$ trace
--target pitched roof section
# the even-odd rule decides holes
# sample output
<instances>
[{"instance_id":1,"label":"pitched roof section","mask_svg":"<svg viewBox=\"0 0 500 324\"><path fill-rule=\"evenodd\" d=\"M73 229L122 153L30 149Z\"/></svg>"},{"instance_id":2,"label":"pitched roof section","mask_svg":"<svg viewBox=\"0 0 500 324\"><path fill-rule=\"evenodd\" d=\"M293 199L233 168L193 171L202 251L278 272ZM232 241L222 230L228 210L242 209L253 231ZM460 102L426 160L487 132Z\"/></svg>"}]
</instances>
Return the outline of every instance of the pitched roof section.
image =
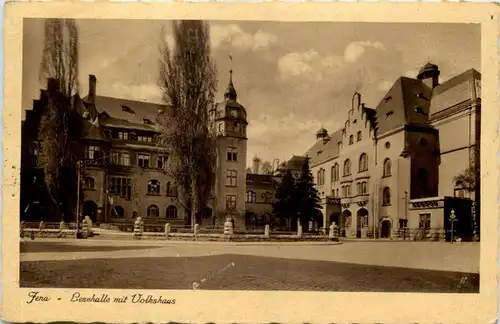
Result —
<instances>
[{"instance_id":1,"label":"pitched roof section","mask_svg":"<svg viewBox=\"0 0 500 324\"><path fill-rule=\"evenodd\" d=\"M305 156L309 157L311 165L315 165L336 157L339 155L339 150L338 143L342 141L342 130L338 130L331 134L328 141L324 141L321 139L316 141L313 145L305 154Z\"/></svg>"},{"instance_id":2,"label":"pitched roof section","mask_svg":"<svg viewBox=\"0 0 500 324\"><path fill-rule=\"evenodd\" d=\"M481 74L474 69L470 69L439 85L434 89L431 103L430 116L436 115L446 109L474 99L473 96L473 91L472 87L474 87L476 80L481 81Z\"/></svg>"},{"instance_id":3,"label":"pitched roof section","mask_svg":"<svg viewBox=\"0 0 500 324\"><path fill-rule=\"evenodd\" d=\"M432 90L420 80L404 77L399 77L377 106L376 110L377 136L407 124L426 124L428 120L429 107L432 94Z\"/></svg>"},{"instance_id":4,"label":"pitched roof section","mask_svg":"<svg viewBox=\"0 0 500 324\"><path fill-rule=\"evenodd\" d=\"M128 100L103 96L96 96L95 101L95 108L101 117L100 122L102 126L118 127L138 129L151 130L155 129L154 124L159 110L163 110L167 107L164 105L153 103ZM83 101L88 102L88 97L84 97Z\"/></svg>"}]
</instances>

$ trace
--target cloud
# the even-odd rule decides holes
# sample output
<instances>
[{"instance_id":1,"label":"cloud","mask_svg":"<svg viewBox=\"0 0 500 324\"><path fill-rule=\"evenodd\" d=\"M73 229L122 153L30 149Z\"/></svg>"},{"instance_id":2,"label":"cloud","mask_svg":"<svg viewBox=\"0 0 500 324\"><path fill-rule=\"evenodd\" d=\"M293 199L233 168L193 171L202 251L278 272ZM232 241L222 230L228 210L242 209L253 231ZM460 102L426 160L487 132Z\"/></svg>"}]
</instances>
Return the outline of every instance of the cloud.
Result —
<instances>
[{"instance_id":1,"label":"cloud","mask_svg":"<svg viewBox=\"0 0 500 324\"><path fill-rule=\"evenodd\" d=\"M349 63L353 63L357 62L360 57L365 53L367 48L372 48L380 50L385 50L385 46L381 42L359 41L355 41L346 46L344 53L344 60Z\"/></svg>"},{"instance_id":2,"label":"cloud","mask_svg":"<svg viewBox=\"0 0 500 324\"><path fill-rule=\"evenodd\" d=\"M286 78L302 75L309 76L316 79L321 77L320 73L315 73L315 69L314 65L318 63L315 61L319 58L319 54L313 50L308 51L300 53L296 52L289 53L282 57L278 61L278 68L280 75L283 79L288 79Z\"/></svg>"},{"instance_id":3,"label":"cloud","mask_svg":"<svg viewBox=\"0 0 500 324\"><path fill-rule=\"evenodd\" d=\"M103 95L131 100L150 102L156 103L160 103L161 101L162 94L159 86L153 83L138 84L124 83L113 83L108 86L104 86L100 89L98 91Z\"/></svg>"},{"instance_id":4,"label":"cloud","mask_svg":"<svg viewBox=\"0 0 500 324\"><path fill-rule=\"evenodd\" d=\"M226 43L243 50L251 50L255 51L264 49L277 42L278 38L274 35L266 32L262 30L258 30L255 34L248 33L243 30L237 24L231 24L229 25L215 25L211 27L211 44L213 48L218 48Z\"/></svg>"}]
</instances>

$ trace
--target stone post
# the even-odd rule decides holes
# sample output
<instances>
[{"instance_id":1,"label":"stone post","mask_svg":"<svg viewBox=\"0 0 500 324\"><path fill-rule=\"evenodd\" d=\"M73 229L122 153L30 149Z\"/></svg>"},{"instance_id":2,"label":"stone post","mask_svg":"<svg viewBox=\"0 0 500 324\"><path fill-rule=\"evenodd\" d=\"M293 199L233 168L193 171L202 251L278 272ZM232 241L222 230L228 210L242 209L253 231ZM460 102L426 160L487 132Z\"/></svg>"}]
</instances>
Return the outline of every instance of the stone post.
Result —
<instances>
[{"instance_id":1,"label":"stone post","mask_svg":"<svg viewBox=\"0 0 500 324\"><path fill-rule=\"evenodd\" d=\"M134 225L134 231L133 238L136 239L141 239L142 235L143 225L141 217L139 217L135 220Z\"/></svg>"},{"instance_id":2,"label":"stone post","mask_svg":"<svg viewBox=\"0 0 500 324\"><path fill-rule=\"evenodd\" d=\"M270 238L270 227L269 225L265 225L264 237L267 239Z\"/></svg>"},{"instance_id":3,"label":"stone post","mask_svg":"<svg viewBox=\"0 0 500 324\"><path fill-rule=\"evenodd\" d=\"M338 241L338 230L337 226L335 222L332 222L329 229L329 239L333 241Z\"/></svg>"},{"instance_id":4,"label":"stone post","mask_svg":"<svg viewBox=\"0 0 500 324\"><path fill-rule=\"evenodd\" d=\"M199 229L199 224L195 224L194 227L194 236L196 237L198 235Z\"/></svg>"},{"instance_id":5,"label":"stone post","mask_svg":"<svg viewBox=\"0 0 500 324\"><path fill-rule=\"evenodd\" d=\"M165 236L168 236L169 232L170 234L171 227L169 223L166 223L165 226L164 232Z\"/></svg>"},{"instance_id":6,"label":"stone post","mask_svg":"<svg viewBox=\"0 0 500 324\"><path fill-rule=\"evenodd\" d=\"M59 226L59 230L62 232L65 228L65 222L63 221L61 221Z\"/></svg>"},{"instance_id":7,"label":"stone post","mask_svg":"<svg viewBox=\"0 0 500 324\"><path fill-rule=\"evenodd\" d=\"M89 216L86 216L82 221L82 230L83 238L87 238L88 236L88 228L87 217Z\"/></svg>"},{"instance_id":8,"label":"stone post","mask_svg":"<svg viewBox=\"0 0 500 324\"><path fill-rule=\"evenodd\" d=\"M40 221L39 226L39 228L40 232L45 229L45 225L44 221Z\"/></svg>"},{"instance_id":9,"label":"stone post","mask_svg":"<svg viewBox=\"0 0 500 324\"><path fill-rule=\"evenodd\" d=\"M24 238L26 225L24 221L23 220L20 224L20 237L23 238Z\"/></svg>"},{"instance_id":10,"label":"stone post","mask_svg":"<svg viewBox=\"0 0 500 324\"><path fill-rule=\"evenodd\" d=\"M301 224L299 223L301 222L299 222L297 230L297 235L299 238L303 236L303 229Z\"/></svg>"},{"instance_id":11,"label":"stone post","mask_svg":"<svg viewBox=\"0 0 500 324\"><path fill-rule=\"evenodd\" d=\"M226 238L230 238L230 237L233 233L233 228L232 223L230 218L227 218L225 223L224 224L224 236L226 236Z\"/></svg>"},{"instance_id":12,"label":"stone post","mask_svg":"<svg viewBox=\"0 0 500 324\"><path fill-rule=\"evenodd\" d=\"M85 219L87 226L87 235L89 236L93 236L92 223L92 221L89 216L86 216Z\"/></svg>"}]
</instances>

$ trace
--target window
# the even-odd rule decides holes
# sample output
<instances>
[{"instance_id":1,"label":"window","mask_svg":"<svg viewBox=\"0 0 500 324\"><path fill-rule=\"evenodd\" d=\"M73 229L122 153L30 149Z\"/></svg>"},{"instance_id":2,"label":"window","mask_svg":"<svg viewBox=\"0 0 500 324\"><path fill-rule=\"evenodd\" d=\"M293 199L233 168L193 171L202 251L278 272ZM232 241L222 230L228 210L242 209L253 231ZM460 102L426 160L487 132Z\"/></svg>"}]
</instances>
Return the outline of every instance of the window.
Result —
<instances>
[{"instance_id":1,"label":"window","mask_svg":"<svg viewBox=\"0 0 500 324\"><path fill-rule=\"evenodd\" d=\"M157 158L157 168L160 169L166 169L167 156L163 155L159 155Z\"/></svg>"},{"instance_id":2,"label":"window","mask_svg":"<svg viewBox=\"0 0 500 324\"><path fill-rule=\"evenodd\" d=\"M317 173L317 185L324 185L325 175L325 171L324 169L320 169Z\"/></svg>"},{"instance_id":3,"label":"window","mask_svg":"<svg viewBox=\"0 0 500 324\"><path fill-rule=\"evenodd\" d=\"M160 193L160 185L159 181L155 180L150 180L148 183L148 194L153 195L159 195Z\"/></svg>"},{"instance_id":4,"label":"window","mask_svg":"<svg viewBox=\"0 0 500 324\"><path fill-rule=\"evenodd\" d=\"M229 147L227 151L227 160L230 161L237 161L237 152L235 148Z\"/></svg>"},{"instance_id":5,"label":"window","mask_svg":"<svg viewBox=\"0 0 500 324\"><path fill-rule=\"evenodd\" d=\"M390 189L389 187L385 187L383 190L383 206L387 206L391 204L391 194Z\"/></svg>"},{"instance_id":6,"label":"window","mask_svg":"<svg viewBox=\"0 0 500 324\"><path fill-rule=\"evenodd\" d=\"M226 209L236 209L236 195L227 195L226 198Z\"/></svg>"},{"instance_id":7,"label":"window","mask_svg":"<svg viewBox=\"0 0 500 324\"><path fill-rule=\"evenodd\" d=\"M261 194L261 197L264 203L271 203L273 199L273 195L272 192L266 192Z\"/></svg>"},{"instance_id":8,"label":"window","mask_svg":"<svg viewBox=\"0 0 500 324\"><path fill-rule=\"evenodd\" d=\"M121 140L128 140L129 137L128 134L129 136L128 132L118 132L118 138Z\"/></svg>"},{"instance_id":9,"label":"window","mask_svg":"<svg viewBox=\"0 0 500 324\"><path fill-rule=\"evenodd\" d=\"M431 227L431 215L430 213L427 213L423 214L419 214L419 228L424 229L430 229Z\"/></svg>"},{"instance_id":10,"label":"window","mask_svg":"<svg viewBox=\"0 0 500 324\"><path fill-rule=\"evenodd\" d=\"M256 193L252 191L247 191L246 194L246 202L248 203L252 203L256 202Z\"/></svg>"},{"instance_id":11,"label":"window","mask_svg":"<svg viewBox=\"0 0 500 324\"><path fill-rule=\"evenodd\" d=\"M138 136L137 139L137 141L142 142L148 143L152 143L152 137L150 136Z\"/></svg>"},{"instance_id":12,"label":"window","mask_svg":"<svg viewBox=\"0 0 500 324\"><path fill-rule=\"evenodd\" d=\"M357 142L361 141L362 139L362 133L363 132L359 131L357 133Z\"/></svg>"},{"instance_id":13,"label":"window","mask_svg":"<svg viewBox=\"0 0 500 324\"><path fill-rule=\"evenodd\" d=\"M177 208L175 206L171 205L167 207L166 212L166 218L169 219L176 219L177 217Z\"/></svg>"},{"instance_id":14,"label":"window","mask_svg":"<svg viewBox=\"0 0 500 324\"><path fill-rule=\"evenodd\" d=\"M118 165L120 160L120 153L115 151L111 151L110 156L110 163L114 165Z\"/></svg>"},{"instance_id":15,"label":"window","mask_svg":"<svg viewBox=\"0 0 500 324\"><path fill-rule=\"evenodd\" d=\"M351 185L346 185L344 188L345 191L344 194L345 197L351 197Z\"/></svg>"},{"instance_id":16,"label":"window","mask_svg":"<svg viewBox=\"0 0 500 324\"><path fill-rule=\"evenodd\" d=\"M94 178L90 177L86 177L84 181L84 188L87 189L91 189L89 190L95 189L95 182Z\"/></svg>"},{"instance_id":17,"label":"window","mask_svg":"<svg viewBox=\"0 0 500 324\"><path fill-rule=\"evenodd\" d=\"M158 218L159 216L159 208L155 205L150 205L147 209L147 217Z\"/></svg>"},{"instance_id":18,"label":"window","mask_svg":"<svg viewBox=\"0 0 500 324\"><path fill-rule=\"evenodd\" d=\"M142 168L149 168L149 160L150 158L148 154L138 154L138 165Z\"/></svg>"},{"instance_id":19,"label":"window","mask_svg":"<svg viewBox=\"0 0 500 324\"><path fill-rule=\"evenodd\" d=\"M361 183L357 183L358 195L366 195L367 193L367 182L359 182Z\"/></svg>"},{"instance_id":20,"label":"window","mask_svg":"<svg viewBox=\"0 0 500 324\"><path fill-rule=\"evenodd\" d=\"M349 144L352 145L354 141L353 137L354 139L353 135L350 135L349 138Z\"/></svg>"},{"instance_id":21,"label":"window","mask_svg":"<svg viewBox=\"0 0 500 324\"><path fill-rule=\"evenodd\" d=\"M336 196L339 197L339 189L336 189Z\"/></svg>"},{"instance_id":22,"label":"window","mask_svg":"<svg viewBox=\"0 0 500 324\"><path fill-rule=\"evenodd\" d=\"M131 164L130 154L128 153L120 153L120 159L119 164L123 166L130 166Z\"/></svg>"},{"instance_id":23,"label":"window","mask_svg":"<svg viewBox=\"0 0 500 324\"><path fill-rule=\"evenodd\" d=\"M366 153L362 153L359 160L359 172L363 172L368 170L368 156Z\"/></svg>"},{"instance_id":24,"label":"window","mask_svg":"<svg viewBox=\"0 0 500 324\"><path fill-rule=\"evenodd\" d=\"M383 176L386 177L392 176L391 175L391 165L392 167L391 160L388 158L387 157L384 161L383 168Z\"/></svg>"},{"instance_id":25,"label":"window","mask_svg":"<svg viewBox=\"0 0 500 324\"><path fill-rule=\"evenodd\" d=\"M111 211L112 217L121 218L125 217L124 216L124 208L121 206L113 206Z\"/></svg>"},{"instance_id":26,"label":"window","mask_svg":"<svg viewBox=\"0 0 500 324\"><path fill-rule=\"evenodd\" d=\"M344 170L343 175L346 176L351 175L351 162L348 158L346 161L345 159L344 166Z\"/></svg>"},{"instance_id":27,"label":"window","mask_svg":"<svg viewBox=\"0 0 500 324\"><path fill-rule=\"evenodd\" d=\"M408 226L408 220L404 219L399 219L399 228L407 228Z\"/></svg>"},{"instance_id":28,"label":"window","mask_svg":"<svg viewBox=\"0 0 500 324\"><path fill-rule=\"evenodd\" d=\"M91 145L86 147L86 158L91 160L96 159L100 157L100 147Z\"/></svg>"},{"instance_id":29,"label":"window","mask_svg":"<svg viewBox=\"0 0 500 324\"><path fill-rule=\"evenodd\" d=\"M331 167L331 182L335 182L336 180L335 175L335 171L336 167L335 165Z\"/></svg>"},{"instance_id":30,"label":"window","mask_svg":"<svg viewBox=\"0 0 500 324\"><path fill-rule=\"evenodd\" d=\"M235 187L237 184L237 171L235 170L227 170L226 173L226 186Z\"/></svg>"},{"instance_id":31,"label":"window","mask_svg":"<svg viewBox=\"0 0 500 324\"><path fill-rule=\"evenodd\" d=\"M109 184L109 188L110 194L116 195L126 199L131 199L131 179L129 178L122 177L118 177L114 176L116 177L110 177Z\"/></svg>"},{"instance_id":32,"label":"window","mask_svg":"<svg viewBox=\"0 0 500 324\"><path fill-rule=\"evenodd\" d=\"M166 195L170 197L175 197L177 196L176 187L171 182L167 182L166 187Z\"/></svg>"},{"instance_id":33,"label":"window","mask_svg":"<svg viewBox=\"0 0 500 324\"><path fill-rule=\"evenodd\" d=\"M384 145L386 149L389 149L390 147L391 146L389 141L387 141L387 143L386 141Z\"/></svg>"}]
</instances>

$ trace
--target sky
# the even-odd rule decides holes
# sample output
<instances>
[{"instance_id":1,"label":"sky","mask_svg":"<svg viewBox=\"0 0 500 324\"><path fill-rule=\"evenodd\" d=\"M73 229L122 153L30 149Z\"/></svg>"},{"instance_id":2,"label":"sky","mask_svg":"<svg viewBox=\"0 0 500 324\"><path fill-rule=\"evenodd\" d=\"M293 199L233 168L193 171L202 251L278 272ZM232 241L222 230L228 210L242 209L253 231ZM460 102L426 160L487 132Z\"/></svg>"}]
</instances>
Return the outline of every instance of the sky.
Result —
<instances>
[{"instance_id":1,"label":"sky","mask_svg":"<svg viewBox=\"0 0 500 324\"><path fill-rule=\"evenodd\" d=\"M358 91L367 107L375 107L399 76L416 77L418 69L429 61L438 65L441 71L440 81L444 81L471 68L480 71L480 26L471 24L454 24L302 22L216 21L210 21L212 55L218 70L218 100L222 100L229 78L229 70L233 68L233 82L238 94L238 100L247 110L249 124L248 128L247 165L255 155L268 162L277 159L284 161L295 155L303 155L315 141L315 132L323 126L331 133L340 128L346 120L353 92ZM158 86L158 50L162 26L170 40L171 22L156 20L106 20L86 19L77 21L79 32L79 73L80 93L84 96L88 91L88 74L94 74L97 79L97 95L160 103L161 95ZM43 87L38 76L43 46L43 19L25 19L23 49L23 109L29 109ZM229 54L233 59L231 64Z\"/></svg>"}]
</instances>

